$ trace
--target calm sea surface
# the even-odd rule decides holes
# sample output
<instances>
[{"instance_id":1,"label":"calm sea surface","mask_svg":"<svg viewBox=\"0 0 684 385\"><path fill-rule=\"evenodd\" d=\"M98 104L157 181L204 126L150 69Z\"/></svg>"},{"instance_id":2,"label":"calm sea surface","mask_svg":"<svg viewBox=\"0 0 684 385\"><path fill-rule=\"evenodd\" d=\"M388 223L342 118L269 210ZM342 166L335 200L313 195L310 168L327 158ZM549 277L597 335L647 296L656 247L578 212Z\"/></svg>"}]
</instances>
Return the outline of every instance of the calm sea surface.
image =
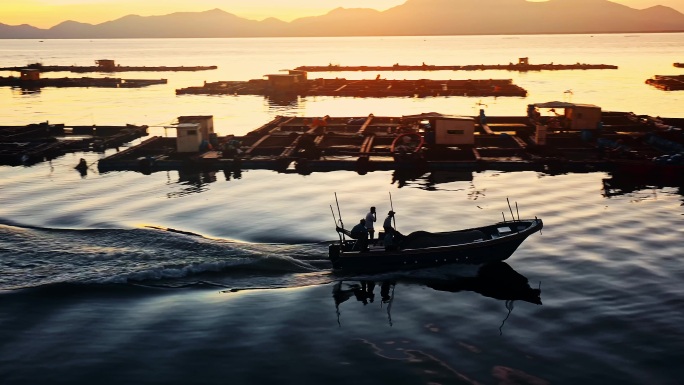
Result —
<instances>
[{"instance_id":1,"label":"calm sea surface","mask_svg":"<svg viewBox=\"0 0 684 385\"><path fill-rule=\"evenodd\" d=\"M0 384L13 384L419 384L681 384L684 345L684 188L670 180L642 180L607 173L447 172L420 174L331 172L300 175L248 169L239 174L167 172L144 175L133 172L98 173L94 166L84 178L73 168L81 157L92 164L116 151L75 153L29 167L0 167ZM684 74L671 63L684 61L684 34L616 35L241 39L87 40L0 40L0 66L17 66L40 61L47 65L92 65L96 59L115 59L120 65L218 65L218 71L172 73L136 72L113 75L120 78L169 79L169 84L138 89L47 88L36 94L0 87L0 125L20 125L45 121L77 125L148 124L152 135L174 135L163 128L182 115L213 115L218 134L244 134L280 115L397 116L430 111L474 116L481 107L490 115L523 115L528 103L557 100L600 105L605 110L684 118L684 92L663 92L643 83L653 75ZM360 276L333 275L326 258L328 242L336 238L330 207L337 193L344 222L355 223L374 204L381 215L390 209L390 192L399 231L443 230L484 225L510 215L506 198L518 206L521 217L542 217L546 228L528 239L507 262L493 271L471 266ZM173 90L209 81L253 79L302 65L499 64L514 62L525 56L534 64L614 64L619 70L536 72L382 72L381 77L400 79L510 79L530 92L526 98L397 98L375 99L320 97L274 100L256 96L176 96ZM372 78L377 73L313 73L317 77ZM104 74L46 73L44 77L112 76ZM530 287L541 290L541 305L522 293Z\"/></svg>"}]
</instances>

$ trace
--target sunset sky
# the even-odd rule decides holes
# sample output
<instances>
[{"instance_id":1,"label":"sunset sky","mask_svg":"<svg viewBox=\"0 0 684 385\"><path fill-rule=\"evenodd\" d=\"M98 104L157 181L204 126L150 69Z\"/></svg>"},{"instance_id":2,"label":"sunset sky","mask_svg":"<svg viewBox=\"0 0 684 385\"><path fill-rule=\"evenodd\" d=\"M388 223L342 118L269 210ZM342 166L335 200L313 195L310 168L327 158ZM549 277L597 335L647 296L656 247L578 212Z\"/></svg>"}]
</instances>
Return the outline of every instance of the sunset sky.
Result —
<instances>
[{"instance_id":1,"label":"sunset sky","mask_svg":"<svg viewBox=\"0 0 684 385\"><path fill-rule=\"evenodd\" d=\"M252 0L147 0L143 1L135 0L0 0L0 23L12 25L27 24L42 28L48 28L66 20L95 24L119 18L126 15L133 14L144 16L169 14L175 12L195 12L218 8L241 17L256 20L272 17L287 21L301 17L322 15L337 7L352 8L371 8L383 10L402 4L407 0ZM612 0L615 2L639 9L655 5L666 5L684 13L684 0Z\"/></svg>"}]
</instances>

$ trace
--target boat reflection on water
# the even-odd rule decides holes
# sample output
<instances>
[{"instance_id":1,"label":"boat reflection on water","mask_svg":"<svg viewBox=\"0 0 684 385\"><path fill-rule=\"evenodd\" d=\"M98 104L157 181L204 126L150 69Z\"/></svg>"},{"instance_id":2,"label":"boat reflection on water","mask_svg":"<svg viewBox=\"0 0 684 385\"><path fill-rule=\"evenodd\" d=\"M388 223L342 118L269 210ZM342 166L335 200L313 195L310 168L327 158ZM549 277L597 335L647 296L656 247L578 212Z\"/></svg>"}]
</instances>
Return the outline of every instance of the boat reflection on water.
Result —
<instances>
[{"instance_id":1,"label":"boat reflection on water","mask_svg":"<svg viewBox=\"0 0 684 385\"><path fill-rule=\"evenodd\" d=\"M392 326L391 311L391 306L394 299L394 288L397 283L404 283L408 286L415 285L425 286L438 291L453 292L469 291L478 293L484 296L504 301L508 314L501 324L500 331L514 308L514 302L518 300L541 305L541 288L531 288L528 279L504 262L481 265L474 276L451 276L442 274L408 275L402 275L376 282L372 280L346 281L338 281L333 288L333 293L338 319L340 325L340 308L341 304L353 298L364 305L376 302L375 287L380 286L380 296L379 301L382 305L386 305L389 325Z\"/></svg>"},{"instance_id":2,"label":"boat reflection on water","mask_svg":"<svg viewBox=\"0 0 684 385\"><path fill-rule=\"evenodd\" d=\"M507 301L520 300L531 303L541 305L541 292L540 288L535 289L530 287L526 277L516 271L505 262L482 265L475 277L465 277L454 280L436 280L432 282L428 281L424 284L433 289L440 291L456 292L463 291L471 291L479 293L484 296Z\"/></svg>"},{"instance_id":3,"label":"boat reflection on water","mask_svg":"<svg viewBox=\"0 0 684 385\"><path fill-rule=\"evenodd\" d=\"M338 325L341 326L340 317L340 305L346 301L353 297L356 301L360 302L364 305L375 302L375 294L374 292L376 285L375 281L366 280L345 282L341 280L336 283L333 287L333 297L335 302ZM392 326L391 313L391 306L394 296L394 288L397 281L389 280L379 282L380 290L380 302L387 305L388 323Z\"/></svg>"}]
</instances>

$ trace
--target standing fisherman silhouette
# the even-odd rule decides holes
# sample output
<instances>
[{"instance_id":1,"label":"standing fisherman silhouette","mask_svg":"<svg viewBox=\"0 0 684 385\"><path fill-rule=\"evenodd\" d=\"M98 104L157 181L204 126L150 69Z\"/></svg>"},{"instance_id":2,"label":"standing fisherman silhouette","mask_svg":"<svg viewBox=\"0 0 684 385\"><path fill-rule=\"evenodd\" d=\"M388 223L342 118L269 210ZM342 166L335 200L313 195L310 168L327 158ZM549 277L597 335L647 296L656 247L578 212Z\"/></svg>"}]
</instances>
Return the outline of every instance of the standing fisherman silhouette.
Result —
<instances>
[{"instance_id":1,"label":"standing fisherman silhouette","mask_svg":"<svg viewBox=\"0 0 684 385\"><path fill-rule=\"evenodd\" d=\"M368 231L370 241L374 241L374 234L375 232L373 223L377 221L376 209L373 205L373 207L370 207L370 211L366 214L365 221L365 225Z\"/></svg>"}]
</instances>

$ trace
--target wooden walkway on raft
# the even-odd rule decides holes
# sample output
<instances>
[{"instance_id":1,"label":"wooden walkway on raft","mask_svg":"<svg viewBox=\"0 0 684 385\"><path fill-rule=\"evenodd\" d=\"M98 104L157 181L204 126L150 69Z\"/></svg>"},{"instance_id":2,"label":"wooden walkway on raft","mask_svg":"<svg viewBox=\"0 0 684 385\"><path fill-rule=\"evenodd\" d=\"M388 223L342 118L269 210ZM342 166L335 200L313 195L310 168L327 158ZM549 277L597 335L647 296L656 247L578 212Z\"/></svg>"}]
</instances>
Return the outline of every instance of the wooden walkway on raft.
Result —
<instances>
[{"instance_id":1,"label":"wooden walkway on raft","mask_svg":"<svg viewBox=\"0 0 684 385\"><path fill-rule=\"evenodd\" d=\"M655 75L652 79L648 79L644 82L661 90L668 91L677 91L684 90L684 75Z\"/></svg>"},{"instance_id":2,"label":"wooden walkway on raft","mask_svg":"<svg viewBox=\"0 0 684 385\"><path fill-rule=\"evenodd\" d=\"M434 97L465 96L480 97L487 96L524 97L528 94L526 90L516 85L509 79L463 80L389 80L383 79L361 80L340 79L311 79L302 81L286 89L280 88L273 88L268 80L256 79L248 81L223 81L206 83L202 86L177 89L175 94L232 95L265 95L290 94L302 96L333 96L356 97Z\"/></svg>"},{"instance_id":3,"label":"wooden walkway on raft","mask_svg":"<svg viewBox=\"0 0 684 385\"><path fill-rule=\"evenodd\" d=\"M582 70L599 70L618 69L616 65L596 64L583 64L579 63L573 64L523 64L517 63L486 65L485 64L471 65L402 65L398 63L390 66L345 66L334 64L330 64L326 66L313 66L307 65L296 67L295 70L299 70L311 72L370 71L376 72L379 71L475 71L494 70L515 71L519 72L538 71Z\"/></svg>"},{"instance_id":4,"label":"wooden walkway on raft","mask_svg":"<svg viewBox=\"0 0 684 385\"><path fill-rule=\"evenodd\" d=\"M0 165L28 165L55 158L69 152L84 151L103 151L108 148L115 148L147 135L147 126L128 125L122 126L79 126L60 124L52 124L46 122L21 126L0 126Z\"/></svg>"},{"instance_id":5,"label":"wooden walkway on raft","mask_svg":"<svg viewBox=\"0 0 684 385\"><path fill-rule=\"evenodd\" d=\"M425 120L419 116L403 117L373 116L311 118L280 116L245 135L220 137L212 149L193 153L176 153L176 138L155 136L136 146L101 160L98 165L100 172L131 170L146 173L181 169L203 171L263 169L304 174L342 170L355 171L361 174L378 170L404 170L433 171L446 170L477 171L486 170L551 172L624 170L632 173L655 174L668 172L668 177L684 182L684 162L676 154L684 151L684 137L681 130L670 130L672 123L684 128L684 119L660 119L619 112L603 112L603 129L587 139L581 132L549 130L544 145L538 144L535 135L535 127L527 117L487 117L487 123L482 124L473 116L476 132L473 145L443 145L427 144L420 157L408 159L397 158L391 150L393 141L404 132L417 132L424 136ZM225 145L233 140L239 142L239 154L227 152Z\"/></svg>"},{"instance_id":6,"label":"wooden walkway on raft","mask_svg":"<svg viewBox=\"0 0 684 385\"><path fill-rule=\"evenodd\" d=\"M35 80L25 80L18 77L0 77L0 87L2 86L26 89L38 89L48 87L54 87L58 88L65 87L87 87L110 88L140 88L154 85L165 84L169 83L167 79L132 79L108 78L91 78L87 77L79 78L43 78Z\"/></svg>"}]
</instances>

